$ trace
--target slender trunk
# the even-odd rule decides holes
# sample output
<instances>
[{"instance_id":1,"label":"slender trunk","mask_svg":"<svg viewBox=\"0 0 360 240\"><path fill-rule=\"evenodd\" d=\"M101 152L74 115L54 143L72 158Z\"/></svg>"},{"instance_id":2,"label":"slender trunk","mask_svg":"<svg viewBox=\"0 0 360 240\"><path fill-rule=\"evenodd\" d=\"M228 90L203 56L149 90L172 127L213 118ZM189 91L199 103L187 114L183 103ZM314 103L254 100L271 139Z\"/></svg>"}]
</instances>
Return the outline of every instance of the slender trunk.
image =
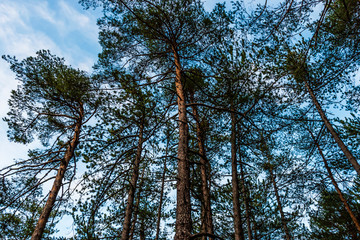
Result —
<instances>
[{"instance_id":1,"label":"slender trunk","mask_svg":"<svg viewBox=\"0 0 360 240\"><path fill-rule=\"evenodd\" d=\"M137 220L137 218L138 214L137 214L140 202L140 197L139 195L141 194L138 194L138 199L137 197L134 209L134 214L135 214L133 218L129 235L129 240L132 240L134 237L135 228Z\"/></svg>"},{"instance_id":2,"label":"slender trunk","mask_svg":"<svg viewBox=\"0 0 360 240\"><path fill-rule=\"evenodd\" d=\"M159 238L160 232L161 214L163 201L164 189L165 182L166 168L166 161L165 159L164 166L164 170L162 176L161 189L160 194L160 198L158 210L157 217L156 234L155 240L158 240Z\"/></svg>"},{"instance_id":3,"label":"slender trunk","mask_svg":"<svg viewBox=\"0 0 360 240\"><path fill-rule=\"evenodd\" d=\"M192 106L193 113L196 123L196 131L199 150L200 160L201 187L202 194L201 223L201 232L213 234L213 227L212 212L211 207L210 192L208 184L208 176L207 171L208 159L206 158L205 143L204 134L200 124L200 118L196 106ZM190 92L190 98L191 102L194 102L194 92ZM205 236L203 236L202 240L206 240L208 238Z\"/></svg>"},{"instance_id":4,"label":"slender trunk","mask_svg":"<svg viewBox=\"0 0 360 240\"><path fill-rule=\"evenodd\" d=\"M157 240L159 239L160 231L161 213L162 209L163 199L165 183L165 179L167 167L166 158L164 160L164 167L162 175L160 195L159 206L158 208L157 219L156 233L155 240ZM167 142L166 151L166 157L168 154L168 149L169 141Z\"/></svg>"},{"instance_id":5,"label":"slender trunk","mask_svg":"<svg viewBox=\"0 0 360 240\"><path fill-rule=\"evenodd\" d=\"M176 206L175 240L189 240L191 235L192 229L191 211L190 192L190 168L187 156L188 152L188 124L186 110L186 105L185 94L183 86L181 69L180 58L174 45L173 49L174 59L176 69L176 73L175 84L177 96L179 122L179 126L178 161L177 189L177 208Z\"/></svg>"},{"instance_id":6,"label":"slender trunk","mask_svg":"<svg viewBox=\"0 0 360 240\"><path fill-rule=\"evenodd\" d=\"M232 128L231 129L231 157L232 179L232 194L233 208L234 222L235 236L235 240L244 240L244 233L242 225L241 213L240 204L239 185L238 181L237 160L237 153L236 148L237 150L236 141L236 116L234 112L234 109L230 109L232 110L231 115L231 124Z\"/></svg>"},{"instance_id":7,"label":"slender trunk","mask_svg":"<svg viewBox=\"0 0 360 240\"><path fill-rule=\"evenodd\" d=\"M142 147L144 139L143 138L143 133L144 127L143 122L142 122L139 127L139 137L137 149L134 164L133 173L130 182L130 188L128 194L128 198L125 211L125 217L123 225L123 228L121 236L121 240L128 240L130 231L131 221L133 211L134 199L136 188L137 183L139 175L139 168L141 159Z\"/></svg>"},{"instance_id":8,"label":"slender trunk","mask_svg":"<svg viewBox=\"0 0 360 240\"><path fill-rule=\"evenodd\" d=\"M245 185L245 176L241 159L240 160L240 164L241 184L243 196L245 207L245 213L247 226L248 238L250 240L254 239L253 238L252 230L251 225L251 213L249 201L248 192Z\"/></svg>"},{"instance_id":9,"label":"slender trunk","mask_svg":"<svg viewBox=\"0 0 360 240\"><path fill-rule=\"evenodd\" d=\"M79 138L81 130L83 115L83 108L80 104L80 115L75 126L74 133L73 137L65 153L64 158L61 162L56 176L48 198L40 216L34 231L32 235L31 240L39 240L41 239L47 222L51 212L54 205L59 191L62 185L62 182L66 171L70 161L73 158L75 150L79 142Z\"/></svg>"},{"instance_id":10,"label":"slender trunk","mask_svg":"<svg viewBox=\"0 0 360 240\"><path fill-rule=\"evenodd\" d=\"M258 230L257 224L255 220L256 219L253 219L253 223L254 235L254 240L258 240L259 238L257 228Z\"/></svg>"},{"instance_id":11,"label":"slender trunk","mask_svg":"<svg viewBox=\"0 0 360 240\"><path fill-rule=\"evenodd\" d=\"M135 214L133 218L134 218L132 222L131 229L130 228L129 240L132 240L134 236L134 233L137 220L138 215L138 211L140 202L141 194L141 190L143 185L144 179L144 175L146 167L144 167L142 171L140 184L139 185L139 191L137 192L137 196L136 203L134 209L134 214Z\"/></svg>"},{"instance_id":12,"label":"slender trunk","mask_svg":"<svg viewBox=\"0 0 360 240\"><path fill-rule=\"evenodd\" d=\"M139 233L140 240L145 240L146 239L145 236L145 228L144 221L142 218L140 225L141 223L140 228L140 235Z\"/></svg>"},{"instance_id":13,"label":"slender trunk","mask_svg":"<svg viewBox=\"0 0 360 240\"><path fill-rule=\"evenodd\" d=\"M350 207L347 201L341 191L333 175L321 148L311 131L309 131L319 152L321 156L324 163L324 165L327 171L328 175L338 194L340 199L344 205L344 206L346 210L350 216L358 231L360 234L360 226L359 222Z\"/></svg>"},{"instance_id":14,"label":"slender trunk","mask_svg":"<svg viewBox=\"0 0 360 240\"><path fill-rule=\"evenodd\" d=\"M360 174L360 165L344 143L339 136L328 119L320 105L311 87L310 86L308 81L305 81L305 85L311 97L313 102L323 121L326 127L346 157L352 165L359 176Z\"/></svg>"},{"instance_id":15,"label":"slender trunk","mask_svg":"<svg viewBox=\"0 0 360 240\"><path fill-rule=\"evenodd\" d=\"M282 225L285 232L286 238L287 240L291 240L291 236L286 223L286 219L283 210L281 200L279 195L278 190L276 183L275 177L273 173L273 169L271 167L269 170L271 182L272 182L276 198L277 203L281 218Z\"/></svg>"}]
</instances>

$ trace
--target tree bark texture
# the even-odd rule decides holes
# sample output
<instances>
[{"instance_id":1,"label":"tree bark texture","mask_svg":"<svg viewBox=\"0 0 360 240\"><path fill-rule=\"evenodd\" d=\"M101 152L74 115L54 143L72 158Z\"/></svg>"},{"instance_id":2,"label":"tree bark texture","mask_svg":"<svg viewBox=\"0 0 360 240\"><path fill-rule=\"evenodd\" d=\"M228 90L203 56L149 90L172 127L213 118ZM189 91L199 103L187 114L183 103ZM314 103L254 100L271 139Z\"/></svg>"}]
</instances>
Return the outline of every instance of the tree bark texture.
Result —
<instances>
[{"instance_id":1,"label":"tree bark texture","mask_svg":"<svg viewBox=\"0 0 360 240\"><path fill-rule=\"evenodd\" d=\"M338 194L341 201L344 205L345 208L356 227L357 230L360 234L360 225L358 220L355 215L351 209L351 208L341 191L332 173L324 154L319 144L316 140L315 136L313 135L311 131L309 131L319 152L323 161L329 177Z\"/></svg>"},{"instance_id":2,"label":"tree bark texture","mask_svg":"<svg viewBox=\"0 0 360 240\"><path fill-rule=\"evenodd\" d=\"M192 106L193 113L196 123L196 131L199 150L200 160L201 187L202 194L201 223L201 232L206 233L213 234L213 225L211 205L210 190L208 185L209 177L207 168L208 164L208 160L206 157L204 129L202 129L200 122L200 118L196 106ZM190 91L190 98L191 102L194 102L194 93ZM203 240L207 240L207 236L203 236Z\"/></svg>"},{"instance_id":3,"label":"tree bark texture","mask_svg":"<svg viewBox=\"0 0 360 240\"><path fill-rule=\"evenodd\" d=\"M235 236L235 240L244 240L244 233L242 225L241 213L240 200L239 187L238 176L237 163L237 159L236 132L236 121L237 121L234 109L230 109L232 110L231 115L231 140L230 138L231 144L231 157L232 179L232 198L233 206L234 224Z\"/></svg>"},{"instance_id":4,"label":"tree bark texture","mask_svg":"<svg viewBox=\"0 0 360 240\"><path fill-rule=\"evenodd\" d=\"M121 235L121 240L128 240L130 231L131 221L133 210L135 193L136 191L136 187L139 175L139 170L141 159L141 155L143 147L143 141L144 143L143 135L144 125L142 122L139 127L138 145L137 148L135 159L134 161L133 172L130 182L130 186L128 194L128 198L125 211L125 216L123 224L123 227Z\"/></svg>"},{"instance_id":5,"label":"tree bark texture","mask_svg":"<svg viewBox=\"0 0 360 240\"><path fill-rule=\"evenodd\" d=\"M280 214L283 229L285 233L285 235L287 240L291 240L292 239L288 228L287 225L285 216L283 210L281 200L279 195L278 188L276 182L275 176L274 175L273 170L271 167L269 170L270 177L274 190L278 207Z\"/></svg>"},{"instance_id":6,"label":"tree bark texture","mask_svg":"<svg viewBox=\"0 0 360 240\"><path fill-rule=\"evenodd\" d=\"M182 78L180 58L178 54L175 46L173 46L174 61L176 69L176 73L175 84L177 96L178 109L179 125L179 132L178 155L178 160L177 191L177 208L176 206L175 240L189 240L191 235L192 229L191 211L190 192L190 168L187 156L188 152L188 123L186 111L186 104L185 93L183 85Z\"/></svg>"},{"instance_id":7,"label":"tree bark texture","mask_svg":"<svg viewBox=\"0 0 360 240\"><path fill-rule=\"evenodd\" d=\"M305 85L311 97L313 102L323 121L326 127L332 136L335 141L338 145L357 173L359 176L360 174L360 165L344 143L339 136L328 119L322 108L315 95L307 80L305 80Z\"/></svg>"},{"instance_id":8,"label":"tree bark texture","mask_svg":"<svg viewBox=\"0 0 360 240\"><path fill-rule=\"evenodd\" d=\"M41 240L45 227L50 215L56 200L59 191L62 185L63 180L68 166L70 161L73 157L77 146L79 142L79 140L84 112L82 104L80 106L80 114L75 125L74 133L71 141L65 153L64 157L60 163L60 166L58 170L52 187L45 205L40 216L36 226L32 235L31 240Z\"/></svg>"}]
</instances>

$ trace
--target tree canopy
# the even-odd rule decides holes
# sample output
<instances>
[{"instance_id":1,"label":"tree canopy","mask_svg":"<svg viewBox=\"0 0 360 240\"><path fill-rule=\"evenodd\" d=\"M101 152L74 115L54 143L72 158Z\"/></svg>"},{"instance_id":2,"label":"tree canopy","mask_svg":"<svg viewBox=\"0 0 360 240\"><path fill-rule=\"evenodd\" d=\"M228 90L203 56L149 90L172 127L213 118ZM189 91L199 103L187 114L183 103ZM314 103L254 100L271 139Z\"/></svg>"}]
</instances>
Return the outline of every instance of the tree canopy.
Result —
<instances>
[{"instance_id":1,"label":"tree canopy","mask_svg":"<svg viewBox=\"0 0 360 240\"><path fill-rule=\"evenodd\" d=\"M103 15L98 21L101 52L92 72L88 73L64 64L66 60L53 55L47 50L38 51L36 56L19 61L15 57L3 56L19 81L18 89L12 91L9 102L10 110L5 120L9 127L9 140L26 144L39 139L44 147L29 150L28 159L20 160L0 171L0 237L4 239L66 239L53 237L64 215L72 215L74 234L71 239L173 239L177 240L208 239L262 240L269 239L356 239L360 238L359 146L359 107L360 21L360 2L356 0L319 1L315 0L288 0L251 6L245 1L217 4L212 11L206 11L201 0L116 1L106 0L79 0L83 8L100 8Z\"/></svg>"}]
</instances>

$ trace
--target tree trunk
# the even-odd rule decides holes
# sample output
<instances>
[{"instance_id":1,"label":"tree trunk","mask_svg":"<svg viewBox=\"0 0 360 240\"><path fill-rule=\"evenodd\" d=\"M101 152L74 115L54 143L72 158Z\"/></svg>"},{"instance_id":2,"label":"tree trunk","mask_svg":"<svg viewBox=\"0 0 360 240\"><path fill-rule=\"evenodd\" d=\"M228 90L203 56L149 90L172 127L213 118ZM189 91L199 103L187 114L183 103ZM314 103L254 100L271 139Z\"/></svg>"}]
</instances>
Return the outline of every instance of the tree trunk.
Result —
<instances>
[{"instance_id":1,"label":"tree trunk","mask_svg":"<svg viewBox=\"0 0 360 240\"><path fill-rule=\"evenodd\" d=\"M128 198L126 206L124 223L123 224L123 228L121 236L121 240L128 240L130 231L131 221L133 211L134 199L136 188L137 183L139 175L139 168L141 159L142 147L144 139L143 138L143 134L144 126L143 122L142 122L139 127L139 137L137 149L134 164L133 172L130 183L130 188L128 194Z\"/></svg>"},{"instance_id":2,"label":"tree trunk","mask_svg":"<svg viewBox=\"0 0 360 240\"><path fill-rule=\"evenodd\" d=\"M360 174L360 165L344 143L339 136L327 118L316 97L314 93L307 80L304 80L306 88L308 91L316 108L320 115L326 127L346 157L352 165L359 176Z\"/></svg>"},{"instance_id":3,"label":"tree trunk","mask_svg":"<svg viewBox=\"0 0 360 240\"><path fill-rule=\"evenodd\" d=\"M139 191L137 193L137 197L135 205L134 212L133 220L131 226L129 237L129 240L132 240L134 236L134 233L138 215L139 206L140 204L141 192L144 181L144 175L146 168L145 166L142 171L141 178L141 180L139 184Z\"/></svg>"},{"instance_id":4,"label":"tree trunk","mask_svg":"<svg viewBox=\"0 0 360 240\"><path fill-rule=\"evenodd\" d=\"M338 194L340 199L344 205L344 206L346 210L350 216L358 231L360 234L360 226L359 222L350 207L347 201L343 195L333 175L321 148L311 131L309 131L320 154L324 163L324 165L327 171L328 175Z\"/></svg>"},{"instance_id":5,"label":"tree trunk","mask_svg":"<svg viewBox=\"0 0 360 240\"><path fill-rule=\"evenodd\" d=\"M210 192L208 184L208 177L207 170L208 160L206 157L205 142L204 135L204 131L200 124L200 118L196 106L192 106L193 112L194 117L196 122L196 131L199 150L200 160L201 187L202 195L201 230L202 233L208 233L213 234L213 225L211 205ZM194 93L190 91L190 98L191 102L194 102ZM202 240L206 240L208 238L205 236L203 236Z\"/></svg>"},{"instance_id":6,"label":"tree trunk","mask_svg":"<svg viewBox=\"0 0 360 240\"><path fill-rule=\"evenodd\" d=\"M176 88L178 108L179 124L178 160L177 190L176 222L175 225L175 240L189 240L191 235L192 229L191 211L190 190L190 168L187 156L188 152L188 124L186 110L186 105L185 94L183 86L181 69L180 58L174 45L173 47L174 60L176 69L175 87Z\"/></svg>"},{"instance_id":7,"label":"tree trunk","mask_svg":"<svg viewBox=\"0 0 360 240\"><path fill-rule=\"evenodd\" d=\"M232 107L231 118L231 140L230 138L231 144L231 157L232 179L232 196L233 206L234 224L235 236L235 240L244 240L244 233L242 225L241 213L240 204L239 185L238 181L237 158L237 153L236 148L237 150L236 141L236 116L234 112L234 109Z\"/></svg>"},{"instance_id":8,"label":"tree trunk","mask_svg":"<svg viewBox=\"0 0 360 240\"><path fill-rule=\"evenodd\" d=\"M48 198L40 216L34 231L32 235L31 240L39 240L41 239L47 222L51 212L54 205L59 191L62 185L62 182L66 171L70 161L73 158L75 150L78 144L82 125L83 115L84 114L82 105L80 105L80 114L75 126L74 133L73 137L65 153L64 158L61 162L56 176Z\"/></svg>"},{"instance_id":9,"label":"tree trunk","mask_svg":"<svg viewBox=\"0 0 360 240\"><path fill-rule=\"evenodd\" d=\"M159 201L159 205L158 209L157 218L156 233L155 240L157 240L159 239L160 231L161 215L163 200L164 191L165 183L165 179L167 167L167 163L166 158L168 156L169 138L167 141L165 157L164 162L161 184L160 197Z\"/></svg>"},{"instance_id":10,"label":"tree trunk","mask_svg":"<svg viewBox=\"0 0 360 240\"><path fill-rule=\"evenodd\" d=\"M145 236L145 229L144 220L142 219L140 223L140 232L139 234L140 240L144 240L146 239Z\"/></svg>"},{"instance_id":11,"label":"tree trunk","mask_svg":"<svg viewBox=\"0 0 360 240\"><path fill-rule=\"evenodd\" d=\"M286 219L283 210L281 200L279 195L278 190L276 183L275 177L273 173L273 169L270 167L269 171L270 175L271 182L272 182L276 198L279 211L280 212L281 220L284 232L285 232L286 238L287 240L291 240L291 236L286 223Z\"/></svg>"},{"instance_id":12,"label":"tree trunk","mask_svg":"<svg viewBox=\"0 0 360 240\"><path fill-rule=\"evenodd\" d=\"M245 185L245 176L241 159L240 160L240 168L241 180L241 184L243 196L244 201L245 205L245 212L247 225L248 239L251 240L253 239L251 224L251 211L249 201L248 192Z\"/></svg>"},{"instance_id":13,"label":"tree trunk","mask_svg":"<svg viewBox=\"0 0 360 240\"><path fill-rule=\"evenodd\" d=\"M136 226L137 218L138 214L137 214L140 202L140 196L139 196L140 194L138 193L138 196L136 200L134 211L135 214L133 218L129 235L129 240L132 240L134 238L134 234Z\"/></svg>"}]
</instances>

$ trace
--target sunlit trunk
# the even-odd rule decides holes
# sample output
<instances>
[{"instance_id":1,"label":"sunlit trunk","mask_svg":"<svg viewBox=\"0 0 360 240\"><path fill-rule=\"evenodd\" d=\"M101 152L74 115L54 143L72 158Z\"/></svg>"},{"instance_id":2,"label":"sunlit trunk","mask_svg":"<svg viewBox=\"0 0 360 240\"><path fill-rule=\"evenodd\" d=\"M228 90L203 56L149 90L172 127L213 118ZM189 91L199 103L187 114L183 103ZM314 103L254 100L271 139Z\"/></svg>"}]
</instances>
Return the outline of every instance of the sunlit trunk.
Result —
<instances>
[{"instance_id":1,"label":"sunlit trunk","mask_svg":"<svg viewBox=\"0 0 360 240\"><path fill-rule=\"evenodd\" d=\"M70 161L74 157L75 150L78 144L81 130L83 115L83 108L81 104L80 109L80 115L76 123L73 137L65 153L64 157L60 163L60 166L58 170L52 187L45 205L40 216L34 231L32 235L31 240L41 240L45 227L50 215L56 200L58 193L61 188L64 177L68 166Z\"/></svg>"},{"instance_id":2,"label":"sunlit trunk","mask_svg":"<svg viewBox=\"0 0 360 240\"><path fill-rule=\"evenodd\" d=\"M186 111L186 103L184 87L183 86L181 69L180 58L175 47L173 47L174 61L176 69L175 88L176 88L178 109L179 128L179 132L178 155L177 154L178 162L177 189L177 208L176 206L175 240L187 240L190 238L192 230L191 210L190 193L190 168L187 156L188 152L188 123Z\"/></svg>"}]
</instances>

